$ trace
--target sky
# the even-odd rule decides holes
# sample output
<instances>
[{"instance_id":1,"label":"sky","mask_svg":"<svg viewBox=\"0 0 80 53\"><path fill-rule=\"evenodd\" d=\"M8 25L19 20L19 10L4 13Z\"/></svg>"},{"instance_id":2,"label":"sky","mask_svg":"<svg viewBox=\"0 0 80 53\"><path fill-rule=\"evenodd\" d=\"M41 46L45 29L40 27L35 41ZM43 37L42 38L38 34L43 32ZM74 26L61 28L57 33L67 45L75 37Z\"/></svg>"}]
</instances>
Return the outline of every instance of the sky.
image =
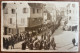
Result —
<instances>
[{"instance_id":1,"label":"sky","mask_svg":"<svg viewBox=\"0 0 80 53\"><path fill-rule=\"evenodd\" d=\"M52 6L52 8L54 4L56 7L57 8L61 7L65 7L70 3L68 2L54 2L47 5L50 7Z\"/></svg>"},{"instance_id":2,"label":"sky","mask_svg":"<svg viewBox=\"0 0 80 53\"><path fill-rule=\"evenodd\" d=\"M26 3L26 2L31 3L41 3L52 4L52 5L48 5L50 6L54 6L53 5L53 3L56 7L56 8L63 7L67 7L65 6L69 3L73 3L72 2L66 1L67 2L63 1L36 1L38 2L34 1L25 1L27 2L23 1L18 1L20 2L17 1L13 1L17 3L21 2ZM3 2L12 3L12 1L7 1L9 2L5 1Z\"/></svg>"},{"instance_id":3,"label":"sky","mask_svg":"<svg viewBox=\"0 0 80 53\"><path fill-rule=\"evenodd\" d=\"M58 7L65 7L69 4L65 2L66 3L62 2L56 2L58 3L54 3L58 9Z\"/></svg>"}]
</instances>

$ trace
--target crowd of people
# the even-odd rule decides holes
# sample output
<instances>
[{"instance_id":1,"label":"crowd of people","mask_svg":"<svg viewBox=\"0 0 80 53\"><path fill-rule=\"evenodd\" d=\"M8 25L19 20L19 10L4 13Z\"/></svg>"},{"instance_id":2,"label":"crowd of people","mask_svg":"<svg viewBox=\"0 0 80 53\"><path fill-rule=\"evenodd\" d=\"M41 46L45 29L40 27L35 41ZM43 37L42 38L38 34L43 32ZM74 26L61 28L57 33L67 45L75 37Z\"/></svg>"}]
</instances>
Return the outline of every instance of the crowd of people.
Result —
<instances>
[{"instance_id":1,"label":"crowd of people","mask_svg":"<svg viewBox=\"0 0 80 53\"><path fill-rule=\"evenodd\" d=\"M32 37L40 33L45 30L46 27L42 27L44 28L39 28L37 31L37 32L33 30L31 34L31 31L23 32L19 34L11 34L11 37L7 38L4 38L3 36L3 47L6 49L10 48L9 47L10 45L12 50L14 48L14 44L19 42L25 40L25 37L31 35L32 35Z\"/></svg>"},{"instance_id":2,"label":"crowd of people","mask_svg":"<svg viewBox=\"0 0 80 53\"><path fill-rule=\"evenodd\" d=\"M9 46L11 46L11 49L14 49L14 45L17 43L22 42L20 41L24 41L24 43L22 43L22 49L26 49L26 47L27 47L32 50L35 49L49 49L51 44L51 46L52 46L55 51L55 49L56 45L54 40L53 38L51 42L50 40L50 36L52 34L46 33L42 35L41 34L41 39L39 40L37 36L39 35L37 34L43 33L41 32L48 30L46 29L50 29L52 33L58 28L58 26L54 27L53 25L49 25L48 23L48 25L38 29L39 30L35 31L34 30L31 32L28 31L20 33L21 34L14 34L16 35L12 34L11 37L7 38L4 38L3 36L3 46L5 49L9 49ZM50 35L46 35L47 34L48 34ZM47 38L46 39L46 37L47 37Z\"/></svg>"},{"instance_id":3,"label":"crowd of people","mask_svg":"<svg viewBox=\"0 0 80 53\"><path fill-rule=\"evenodd\" d=\"M3 47L6 49L10 49L9 46L11 46L11 49L14 49L14 45L19 42L24 41L22 44L22 48L23 50L27 48L26 47L27 45L28 49L32 49L30 50L36 49L40 49L38 50L45 49L49 49L51 44L52 46L55 50L54 42L55 44L54 39L50 42L50 35L44 34L45 35L41 35L41 39L39 40L37 36L32 37L32 35L31 35L26 32L27 33L22 34L21 33L18 37L16 33L16 35L13 35L7 39L8 38L3 38Z\"/></svg>"},{"instance_id":4,"label":"crowd of people","mask_svg":"<svg viewBox=\"0 0 80 53\"><path fill-rule=\"evenodd\" d=\"M37 39L39 38L37 36L33 37L30 36L26 37L25 41L22 43L22 50L24 50L28 48L28 49L33 50L40 50L44 49L45 50L49 50L51 45L54 51L55 50L56 44L54 40L54 39L53 37L50 41L50 35L44 34L45 35L41 35L41 39Z\"/></svg>"},{"instance_id":5,"label":"crowd of people","mask_svg":"<svg viewBox=\"0 0 80 53\"><path fill-rule=\"evenodd\" d=\"M72 31L77 31L77 25L73 26L69 26L65 25L64 27L63 25L63 30Z\"/></svg>"},{"instance_id":6,"label":"crowd of people","mask_svg":"<svg viewBox=\"0 0 80 53\"><path fill-rule=\"evenodd\" d=\"M23 40L24 40L25 37L21 35L19 37L16 33L16 35L10 35L12 36L8 38L4 38L3 36L3 46L5 49L9 49L9 46L11 46L11 49L14 49L14 44L15 44Z\"/></svg>"}]
</instances>

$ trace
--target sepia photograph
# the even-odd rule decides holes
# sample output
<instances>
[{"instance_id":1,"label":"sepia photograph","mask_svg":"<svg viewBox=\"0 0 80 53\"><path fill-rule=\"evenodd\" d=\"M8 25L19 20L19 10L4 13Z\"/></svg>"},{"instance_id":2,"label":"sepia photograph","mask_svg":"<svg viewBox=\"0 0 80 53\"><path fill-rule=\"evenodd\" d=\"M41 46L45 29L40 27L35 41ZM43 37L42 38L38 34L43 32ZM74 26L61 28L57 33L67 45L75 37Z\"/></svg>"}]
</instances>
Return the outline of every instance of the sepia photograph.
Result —
<instances>
[{"instance_id":1,"label":"sepia photograph","mask_svg":"<svg viewBox=\"0 0 80 53\"><path fill-rule=\"evenodd\" d=\"M79 2L71 2L67 1L65 2L57 1L2 1L1 4L1 51L20 52L78 52L79 50Z\"/></svg>"}]
</instances>

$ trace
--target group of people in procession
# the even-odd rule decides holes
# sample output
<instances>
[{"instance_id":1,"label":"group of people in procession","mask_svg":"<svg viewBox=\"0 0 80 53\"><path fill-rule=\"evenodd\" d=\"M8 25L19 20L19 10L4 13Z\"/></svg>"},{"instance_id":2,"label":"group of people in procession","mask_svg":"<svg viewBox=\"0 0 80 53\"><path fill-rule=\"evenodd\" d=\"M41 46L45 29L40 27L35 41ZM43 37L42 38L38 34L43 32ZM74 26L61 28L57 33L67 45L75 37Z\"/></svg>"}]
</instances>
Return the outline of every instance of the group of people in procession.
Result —
<instances>
[{"instance_id":1,"label":"group of people in procession","mask_svg":"<svg viewBox=\"0 0 80 53\"><path fill-rule=\"evenodd\" d=\"M42 49L49 50L51 45L55 51L56 44L54 40L54 39L53 37L51 41L50 38L51 35L47 35L46 33L44 34L41 35L41 39L37 39L39 38L37 36L33 37L31 37L31 35L26 37L25 41L22 43L22 49L24 50L28 48L28 49L33 50L41 50Z\"/></svg>"},{"instance_id":2,"label":"group of people in procession","mask_svg":"<svg viewBox=\"0 0 80 53\"><path fill-rule=\"evenodd\" d=\"M45 49L50 49L50 46L52 46L55 51L55 49L56 45L54 39L54 37L51 41L50 38L51 34L47 33L41 35L41 39L39 40L37 36L39 36L37 35L41 33L45 30L46 32L47 28L52 28L50 29L52 33L55 31L56 28L57 30L58 26L55 28L53 27L55 26L49 26L51 25L41 28L38 29L36 33L36 31L32 31L31 35L29 31L28 31L18 34L13 35L12 33L11 37L7 38L4 38L3 36L3 46L5 49L9 49L9 46L11 46L11 49L14 49L14 45L17 43L22 42L20 41L24 41L22 44L22 48L23 50L27 48L25 47L27 47L32 50L35 49L39 50L38 49L40 50L43 49L47 50ZM47 35L48 34L50 35ZM46 37L47 37L47 38L46 39Z\"/></svg>"},{"instance_id":3,"label":"group of people in procession","mask_svg":"<svg viewBox=\"0 0 80 53\"><path fill-rule=\"evenodd\" d=\"M3 46L5 49L9 49L9 46L11 46L11 49L14 49L14 44L15 44L23 40L24 38L25 37L20 35L19 37L16 33L16 35L10 35L12 36L8 38L4 38L3 36Z\"/></svg>"}]
</instances>

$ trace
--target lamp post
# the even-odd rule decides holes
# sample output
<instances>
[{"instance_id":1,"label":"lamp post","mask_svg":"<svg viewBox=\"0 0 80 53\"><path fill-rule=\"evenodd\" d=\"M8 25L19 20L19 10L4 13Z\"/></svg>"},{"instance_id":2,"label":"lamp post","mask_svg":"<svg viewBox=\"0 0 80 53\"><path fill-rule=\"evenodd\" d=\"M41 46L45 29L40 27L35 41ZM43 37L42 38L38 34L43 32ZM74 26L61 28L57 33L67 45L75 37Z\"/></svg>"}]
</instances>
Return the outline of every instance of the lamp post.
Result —
<instances>
[{"instance_id":1,"label":"lamp post","mask_svg":"<svg viewBox=\"0 0 80 53\"><path fill-rule=\"evenodd\" d=\"M16 33L18 37L19 32L18 31L17 19L17 7L16 10Z\"/></svg>"}]
</instances>

